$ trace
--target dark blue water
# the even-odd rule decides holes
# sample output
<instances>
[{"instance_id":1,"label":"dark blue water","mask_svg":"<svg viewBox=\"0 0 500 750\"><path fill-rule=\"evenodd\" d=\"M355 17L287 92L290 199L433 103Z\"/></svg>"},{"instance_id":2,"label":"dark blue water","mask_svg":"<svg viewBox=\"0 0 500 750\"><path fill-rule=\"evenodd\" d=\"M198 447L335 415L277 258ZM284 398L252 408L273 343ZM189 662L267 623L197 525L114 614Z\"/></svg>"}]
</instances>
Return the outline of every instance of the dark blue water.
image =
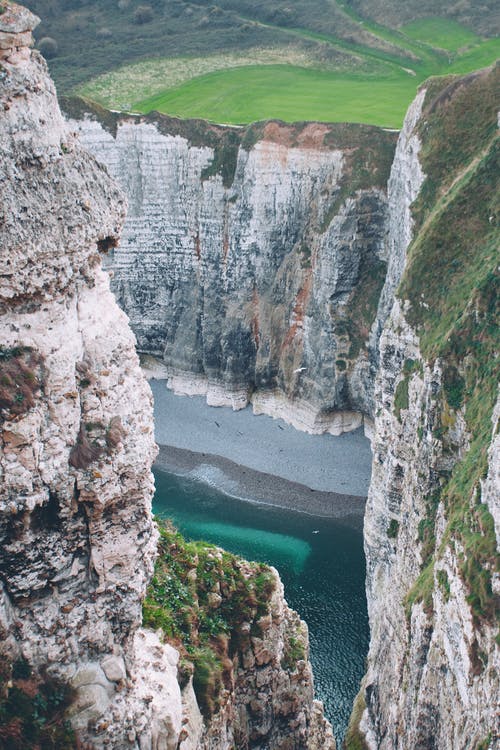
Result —
<instances>
[{"instance_id":1,"label":"dark blue water","mask_svg":"<svg viewBox=\"0 0 500 750\"><path fill-rule=\"evenodd\" d=\"M368 646L368 623L364 588L365 566L361 531L331 520L237 500L224 495L213 488L185 477L180 477L157 470L155 474L157 489L154 502L154 511L158 516L172 518L181 532L190 539L204 539L250 559L270 563L277 568L284 583L286 600L309 625L311 657L315 679L316 696L324 702L326 715L332 723L337 741L344 737L353 701L358 690Z\"/></svg>"}]
</instances>

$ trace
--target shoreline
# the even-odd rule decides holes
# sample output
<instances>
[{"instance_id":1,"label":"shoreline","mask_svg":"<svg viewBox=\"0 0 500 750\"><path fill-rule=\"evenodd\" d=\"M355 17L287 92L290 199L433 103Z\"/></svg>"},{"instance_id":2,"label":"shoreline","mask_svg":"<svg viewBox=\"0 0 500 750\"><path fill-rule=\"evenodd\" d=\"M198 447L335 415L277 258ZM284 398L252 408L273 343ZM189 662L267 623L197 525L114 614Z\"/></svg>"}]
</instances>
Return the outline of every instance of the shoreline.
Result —
<instances>
[{"instance_id":1,"label":"shoreline","mask_svg":"<svg viewBox=\"0 0 500 750\"><path fill-rule=\"evenodd\" d=\"M362 496L317 490L284 478L243 466L224 457L208 453L195 452L188 449L159 444L159 452L153 468L202 482L237 500L306 514L320 518L336 519L356 528L362 528L366 497Z\"/></svg>"},{"instance_id":2,"label":"shoreline","mask_svg":"<svg viewBox=\"0 0 500 750\"><path fill-rule=\"evenodd\" d=\"M327 434L313 435L298 431L281 419L263 415L255 415L250 407L237 411L224 407L210 407L202 396L179 396L168 390L164 381L154 380L150 383L154 395L155 437L157 444L212 457L207 462L213 466L222 466L219 462L225 460L241 468L237 473L229 471L232 479L237 482L243 471L249 470L277 478L267 482L274 497L273 485L277 482L296 484L315 491L353 497L367 497L370 480L372 457L369 441L360 429L336 437Z\"/></svg>"}]
</instances>

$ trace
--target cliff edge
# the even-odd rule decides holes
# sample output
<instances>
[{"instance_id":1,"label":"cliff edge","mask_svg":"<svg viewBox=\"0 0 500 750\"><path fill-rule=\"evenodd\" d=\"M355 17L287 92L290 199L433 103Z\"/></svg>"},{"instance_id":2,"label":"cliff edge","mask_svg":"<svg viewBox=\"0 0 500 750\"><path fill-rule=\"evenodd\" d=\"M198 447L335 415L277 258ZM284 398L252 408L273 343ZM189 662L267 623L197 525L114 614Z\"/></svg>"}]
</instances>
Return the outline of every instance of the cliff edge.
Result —
<instances>
[{"instance_id":1,"label":"cliff edge","mask_svg":"<svg viewBox=\"0 0 500 750\"><path fill-rule=\"evenodd\" d=\"M206 395L208 404L239 409L252 402L254 412L278 416L305 432L338 434L356 428L373 416L373 386L376 368L376 344L368 335L376 318L378 298L386 275L387 261L384 251L387 209L386 187L397 134L366 125L346 124L262 122L241 128L219 126L196 120L184 121L155 113L143 117L109 112L84 100L64 100L62 105L85 146L107 166L128 197L130 206L121 247L109 253L106 264L113 271L112 288L137 337L139 352L156 357L155 375L167 379L170 387L180 393Z\"/></svg>"},{"instance_id":2,"label":"cliff edge","mask_svg":"<svg viewBox=\"0 0 500 750\"><path fill-rule=\"evenodd\" d=\"M429 80L410 109L398 146L391 176L392 192L407 197L407 212L401 199L390 212L400 217L393 238L394 269L392 306L380 340L379 367L374 394L377 406L372 446L374 456L364 531L367 562L367 591L371 636L367 672L348 736L347 747L476 750L498 747L498 706L500 665L498 645L500 579L499 538L500 508L498 366L498 253L500 238L498 178L498 107L500 88L499 65L468 76Z\"/></svg>"}]
</instances>

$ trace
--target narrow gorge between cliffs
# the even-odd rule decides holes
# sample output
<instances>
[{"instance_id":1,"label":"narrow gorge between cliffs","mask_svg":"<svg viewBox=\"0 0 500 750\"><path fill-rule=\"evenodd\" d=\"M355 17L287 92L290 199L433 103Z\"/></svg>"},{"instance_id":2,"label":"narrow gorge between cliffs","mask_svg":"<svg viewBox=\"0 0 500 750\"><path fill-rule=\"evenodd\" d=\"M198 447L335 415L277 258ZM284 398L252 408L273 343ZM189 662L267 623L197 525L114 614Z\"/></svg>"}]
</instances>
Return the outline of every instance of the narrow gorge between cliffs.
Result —
<instances>
[{"instance_id":1,"label":"narrow gorge between cliffs","mask_svg":"<svg viewBox=\"0 0 500 750\"><path fill-rule=\"evenodd\" d=\"M41 55L30 48L37 17L9 0L0 0L0 662L0 738L13 750L29 747L116 750L335 750L336 743L321 702L315 699L308 627L286 601L288 597L310 623L316 684L341 739L360 673L364 672L344 740L345 750L493 750L499 742L495 700L500 694L500 405L498 379L500 188L498 181L500 64L470 74L431 79L418 90L400 133L357 124L262 122L244 128L106 111L81 99L65 101L66 120ZM172 514L189 535L204 537L278 565L287 588L274 568L201 541L190 541L152 514L154 460L157 470L156 512Z\"/></svg>"},{"instance_id":2,"label":"narrow gorge between cliffs","mask_svg":"<svg viewBox=\"0 0 500 750\"><path fill-rule=\"evenodd\" d=\"M365 672L348 727L345 746L382 750L487 747L493 734L487 696L498 692L498 651L495 646L495 602L498 595L498 496L495 477L496 381L494 369L498 233L496 190L498 65L463 78L441 79L421 87L408 110L401 133L354 124L262 122L242 128L179 120L154 113L144 116L108 112L81 100L65 100L63 106L82 143L106 166L128 196L128 216L119 246L105 245L103 261L119 304L128 315L148 377L166 380L175 394L203 398L207 404L281 419L288 425L321 439L361 430L370 436L373 458L363 531L370 640ZM367 492L334 485L318 486L301 509L311 513L319 492L334 489L356 499ZM219 458L208 474L230 486L225 466ZM234 462L240 465L248 447L233 434ZM222 426L213 428L210 445L193 450L214 454ZM346 714L331 714L341 739ZM242 496L267 501L254 494L256 483ZM302 465L308 474L310 454L305 450ZM336 464L323 455L322 469ZM293 479L312 488L310 477ZM266 714L258 704L258 722Z\"/></svg>"},{"instance_id":3,"label":"narrow gorge between cliffs","mask_svg":"<svg viewBox=\"0 0 500 750\"><path fill-rule=\"evenodd\" d=\"M337 741L343 738L362 675L368 648L368 623L365 590L365 566L362 531L364 505L369 483L371 460L369 443L360 430L337 437L309 435L264 415L255 417L249 408L239 412L208 407L201 397L182 398L166 390L164 381L152 381L155 404L155 430L160 452L155 473L156 487L153 510L158 517L171 519L184 536L191 539L203 539L249 559L265 562L276 567L284 584L286 600L308 624L316 696L324 702L326 716L332 724Z\"/></svg>"}]
</instances>

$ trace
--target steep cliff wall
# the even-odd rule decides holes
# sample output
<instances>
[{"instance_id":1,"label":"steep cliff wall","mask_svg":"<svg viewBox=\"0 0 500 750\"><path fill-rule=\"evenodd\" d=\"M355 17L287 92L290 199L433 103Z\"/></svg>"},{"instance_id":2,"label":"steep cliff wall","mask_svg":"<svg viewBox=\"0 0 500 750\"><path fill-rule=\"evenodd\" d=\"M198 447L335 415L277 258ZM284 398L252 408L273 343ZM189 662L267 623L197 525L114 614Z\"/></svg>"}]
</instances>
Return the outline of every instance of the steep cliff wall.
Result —
<instances>
[{"instance_id":1,"label":"steep cliff wall","mask_svg":"<svg viewBox=\"0 0 500 750\"><path fill-rule=\"evenodd\" d=\"M238 709L243 747L266 747L329 748L335 746L319 705L313 702L306 633L297 616L287 608L278 579L264 600L268 621L231 656L248 660L231 671L244 687L227 691L221 710L203 722L190 680L182 692L178 680L179 652L164 640L162 633L142 628L142 602L153 571L158 535L151 517L153 482L150 467L155 454L151 395L140 369L133 335L110 290L108 276L100 267L100 254L117 244L125 214L125 200L105 170L75 143L60 113L54 89L41 56L30 52L31 32L38 19L14 3L0 2L0 480L0 743L12 748L40 747L49 748L77 747L146 750L153 748L232 748L231 720ZM281 721L268 728L269 707L260 705L272 694L280 695ZM250 581L253 572L242 562L235 562ZM301 645L300 655L290 650L294 637ZM217 602L223 607L226 595L222 591Z\"/></svg>"},{"instance_id":2,"label":"steep cliff wall","mask_svg":"<svg viewBox=\"0 0 500 750\"><path fill-rule=\"evenodd\" d=\"M373 468L365 521L365 547L367 558L367 588L371 635L368 670L356 712L358 721L365 702L360 735L352 725L347 747L391 748L495 748L499 739L497 717L500 676L498 642L500 481L498 455L498 275L499 221L497 113L500 73L499 67L460 79L431 81L412 106L400 142L391 178L393 191L404 192L413 181L418 193L412 212L400 225L398 256L403 259L407 238L413 237L401 284L380 341L380 371L377 378Z\"/></svg>"},{"instance_id":3,"label":"steep cliff wall","mask_svg":"<svg viewBox=\"0 0 500 750\"><path fill-rule=\"evenodd\" d=\"M175 391L207 394L208 403L243 408L251 398L255 411L279 415L309 432L341 432L361 424L361 414L372 415L376 336L368 340L386 270L383 247L386 211L385 188L396 135L369 126L266 123L243 129L220 128L196 121L183 123L161 116L140 118L114 116L79 102L66 101L65 106L86 147L107 165L128 196L130 206L122 243L107 263L114 273L112 285L120 305L128 314L141 351L159 357Z\"/></svg>"},{"instance_id":4,"label":"steep cliff wall","mask_svg":"<svg viewBox=\"0 0 500 750\"><path fill-rule=\"evenodd\" d=\"M413 104L400 139L389 187L388 244L383 244L385 205L381 173L373 179L362 174L370 163L381 166L367 145L374 131L359 129L357 147L349 150L346 131L270 124L243 133L204 126L188 138L180 123L105 116L104 125L87 119L81 130L128 185L133 211L124 252L115 251L116 286L124 300L129 294L140 336L147 342L148 318L162 346L143 347L164 358L177 384L204 380L212 401L242 404L256 388L262 409L278 410L284 401L288 416L307 429L337 429L331 413L344 407L375 414L373 477L365 524L371 640L368 667L350 739L369 748L486 749L499 741L494 701L499 692L498 626L500 506L498 372L498 68L463 78L430 82ZM116 307L99 255L114 250L124 217L124 200L104 170L75 144L62 118L43 61L28 49L34 17L9 2L0 16L1 287L0 292L1 525L1 738L18 739L28 717L8 712L33 707L30 728L47 747L66 747L74 738L61 722L62 710L69 704L74 728L90 746L124 748L294 747L312 750L334 746L319 705L314 703L304 627L287 607L277 578L213 549L175 547L180 556L168 562L173 540L165 541L145 606L146 623L164 632L142 629L141 603L153 569L157 536L150 515L153 444L150 394L141 375L126 317ZM177 605L182 585L198 627L187 627L188 644L167 618L183 612ZM157 293L147 274L159 274L166 258L175 266ZM170 180L181 196L172 208L161 188ZM150 255L135 252L140 239L160 260L144 270ZM236 641L212 637L215 622L220 637L230 622ZM161 578L165 563L169 582L179 584L173 596ZM182 665L182 689L178 679L179 650L193 667ZM167 225L168 253L161 244L161 221ZM375 272L383 260L389 264L385 280ZM378 365L374 404L370 380ZM38 718L54 706L49 723Z\"/></svg>"}]
</instances>

